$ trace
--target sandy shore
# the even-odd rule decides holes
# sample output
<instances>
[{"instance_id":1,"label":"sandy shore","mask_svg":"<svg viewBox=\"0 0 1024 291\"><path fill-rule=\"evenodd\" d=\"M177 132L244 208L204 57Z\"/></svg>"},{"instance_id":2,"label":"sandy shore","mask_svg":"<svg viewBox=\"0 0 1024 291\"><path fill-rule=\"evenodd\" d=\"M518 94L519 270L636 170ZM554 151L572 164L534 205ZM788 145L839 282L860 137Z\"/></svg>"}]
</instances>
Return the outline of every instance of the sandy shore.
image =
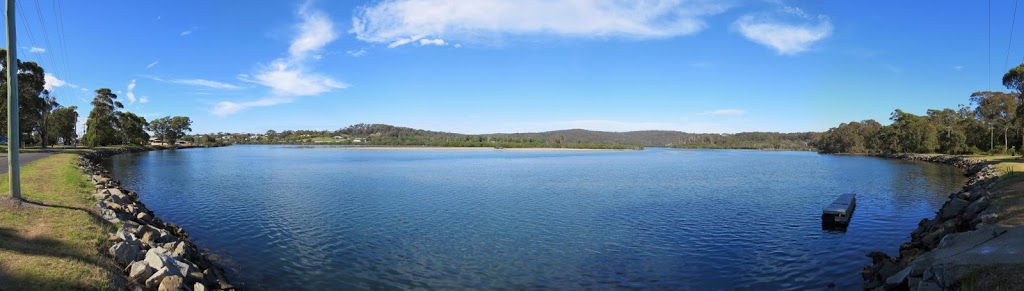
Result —
<instances>
[{"instance_id":1,"label":"sandy shore","mask_svg":"<svg viewBox=\"0 0 1024 291\"><path fill-rule=\"evenodd\" d=\"M508 148L498 149L490 147L424 147L410 146L406 147L400 146L309 146L309 148L331 149L344 150L415 150L444 151L623 151L619 149L588 149L566 148Z\"/></svg>"}]
</instances>

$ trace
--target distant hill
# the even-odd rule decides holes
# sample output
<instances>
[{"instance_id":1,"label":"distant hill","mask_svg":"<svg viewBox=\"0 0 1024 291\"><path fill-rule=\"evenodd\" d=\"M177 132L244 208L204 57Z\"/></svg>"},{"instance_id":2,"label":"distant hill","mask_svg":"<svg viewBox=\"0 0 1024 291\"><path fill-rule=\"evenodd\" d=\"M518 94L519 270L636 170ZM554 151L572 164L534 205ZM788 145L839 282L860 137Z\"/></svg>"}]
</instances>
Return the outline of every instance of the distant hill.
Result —
<instances>
[{"instance_id":1,"label":"distant hill","mask_svg":"<svg viewBox=\"0 0 1024 291\"><path fill-rule=\"evenodd\" d=\"M334 131L289 130L278 132L271 130L264 134L236 134L218 133L204 138L236 143L310 143L418 146L493 147L550 147L573 148L639 148L652 146L661 147L753 149L812 150L811 142L816 140L820 134L815 132L791 133L763 132L747 132L732 134L689 133L677 131L651 130L647 131L611 132L574 129L527 133L503 133L471 135L418 129L382 124L356 124Z\"/></svg>"}]
</instances>

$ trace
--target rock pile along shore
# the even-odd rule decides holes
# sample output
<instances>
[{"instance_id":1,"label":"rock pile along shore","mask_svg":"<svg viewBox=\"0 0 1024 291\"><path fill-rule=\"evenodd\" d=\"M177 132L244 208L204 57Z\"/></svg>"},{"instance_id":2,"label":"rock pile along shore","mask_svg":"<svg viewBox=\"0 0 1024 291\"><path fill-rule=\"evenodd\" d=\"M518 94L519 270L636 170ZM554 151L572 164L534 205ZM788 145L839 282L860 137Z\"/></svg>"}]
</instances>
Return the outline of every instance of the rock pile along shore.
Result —
<instances>
[{"instance_id":1,"label":"rock pile along shore","mask_svg":"<svg viewBox=\"0 0 1024 291\"><path fill-rule=\"evenodd\" d=\"M993 223L998 217L991 202L990 192L995 185L998 175L995 168L985 162L957 156L909 154L882 154L877 157L937 163L950 165L966 172L968 180L959 192L950 194L948 199L932 219L922 219L915 230L911 234L911 241L901 245L898 256L892 257L882 252L877 251L866 254L872 259L872 265L865 266L862 272L864 283L864 289L887 290L928 290L953 288L956 283L956 278L945 278L936 274L941 274L941 267L927 263L914 262L916 259L937 248L950 246L954 234L972 231Z\"/></svg>"},{"instance_id":2,"label":"rock pile along shore","mask_svg":"<svg viewBox=\"0 0 1024 291\"><path fill-rule=\"evenodd\" d=\"M127 148L112 150L100 150L82 155L79 165L88 175L95 187L94 199L103 219L120 226L110 237L116 243L109 249L109 253L119 266L123 267L128 279L129 288L135 290L235 290L234 286L228 283L221 268L212 263L205 254L198 251L196 246L189 238L188 233L178 226L161 220L139 200L137 193L121 188L119 181L112 179L107 171L97 164L102 158L120 153L146 151L146 148Z\"/></svg>"}]
</instances>

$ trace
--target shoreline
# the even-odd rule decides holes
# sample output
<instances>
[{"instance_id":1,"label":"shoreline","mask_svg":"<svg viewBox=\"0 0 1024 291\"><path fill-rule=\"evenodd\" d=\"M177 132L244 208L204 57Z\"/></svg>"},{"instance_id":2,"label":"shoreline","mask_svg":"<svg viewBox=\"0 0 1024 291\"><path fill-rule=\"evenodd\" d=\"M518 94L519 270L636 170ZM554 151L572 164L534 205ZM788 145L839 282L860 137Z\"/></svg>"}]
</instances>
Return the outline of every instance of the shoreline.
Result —
<instances>
[{"instance_id":1,"label":"shoreline","mask_svg":"<svg viewBox=\"0 0 1024 291\"><path fill-rule=\"evenodd\" d=\"M110 149L98 149L80 154L78 167L86 173L95 188L93 196L97 210L104 220L119 226L115 232L108 234L113 244L105 254L109 255L123 271L122 276L133 290L177 290L181 289L202 290L236 290L235 286L229 283L223 267L210 258L211 254L195 245L186 231L177 225L165 222L145 206L138 194L132 191L122 188L120 181L112 178L110 173L99 164L104 158L125 153L136 153L173 148L141 146Z\"/></svg>"},{"instance_id":2,"label":"shoreline","mask_svg":"<svg viewBox=\"0 0 1024 291\"><path fill-rule=\"evenodd\" d=\"M963 243L956 242L969 240L973 237L987 237L984 243L993 239L993 229L1006 228L994 224L998 217L996 203L992 203L991 191L1000 177L994 166L984 161L959 156L915 154L871 154L866 156L911 161L916 161L945 164L964 171L967 180L959 191L950 194L946 201L931 219L925 218L920 221L917 228L910 233L910 241L902 244L897 255L892 256L880 251L874 251L865 255L872 259L872 263L864 267L861 273L864 283L864 289L887 290L949 289L958 287L970 273L965 268L989 265L985 263L961 264L953 267L951 262L962 263L963 259L955 262L952 257L964 253L959 251L951 256L942 256L950 249L963 249ZM971 249L982 245L978 244Z\"/></svg>"},{"instance_id":3,"label":"shoreline","mask_svg":"<svg viewBox=\"0 0 1024 291\"><path fill-rule=\"evenodd\" d=\"M356 150L379 151L389 150L412 151L518 151L522 152L539 151L585 151L589 152L596 151L630 151L634 149L599 149L577 148L505 148L483 147L447 147L425 146L343 146L321 145L285 145L288 147L318 149L347 150Z\"/></svg>"}]
</instances>

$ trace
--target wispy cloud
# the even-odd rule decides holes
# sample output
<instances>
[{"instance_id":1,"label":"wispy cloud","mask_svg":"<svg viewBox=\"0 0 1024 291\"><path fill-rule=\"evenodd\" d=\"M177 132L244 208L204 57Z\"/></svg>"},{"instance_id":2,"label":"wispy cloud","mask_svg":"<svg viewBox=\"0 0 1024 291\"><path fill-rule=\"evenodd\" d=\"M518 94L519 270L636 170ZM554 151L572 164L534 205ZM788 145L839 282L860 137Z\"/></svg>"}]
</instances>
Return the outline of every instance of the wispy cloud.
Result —
<instances>
[{"instance_id":1,"label":"wispy cloud","mask_svg":"<svg viewBox=\"0 0 1024 291\"><path fill-rule=\"evenodd\" d=\"M191 34L197 30L199 28L195 26L192 27L178 34L183 37Z\"/></svg>"},{"instance_id":2,"label":"wispy cloud","mask_svg":"<svg viewBox=\"0 0 1024 291\"><path fill-rule=\"evenodd\" d=\"M449 44L442 39L420 39L419 41L420 45L428 45L445 46Z\"/></svg>"},{"instance_id":3,"label":"wispy cloud","mask_svg":"<svg viewBox=\"0 0 1024 291\"><path fill-rule=\"evenodd\" d=\"M745 37L753 42L767 46L773 49L780 55L794 55L809 50L813 44L831 35L833 29L830 18L824 15L812 16L795 7L784 7L775 11L750 14L740 17L734 24L737 30Z\"/></svg>"},{"instance_id":4,"label":"wispy cloud","mask_svg":"<svg viewBox=\"0 0 1024 291\"><path fill-rule=\"evenodd\" d=\"M319 60L323 57L316 53L335 40L338 36L332 20L323 12L313 9L308 1L299 8L297 14L301 21L295 27L297 34L289 47L288 56L274 60L268 65L264 65L253 75L243 74L239 75L239 80L260 84L270 88L272 95L258 100L238 102L232 101L220 101L211 109L211 113L222 116L233 114L250 107L264 107L294 102L297 97L319 95L335 89L347 88L348 85L325 75L314 72L306 68L308 62Z\"/></svg>"},{"instance_id":5,"label":"wispy cloud","mask_svg":"<svg viewBox=\"0 0 1024 291\"><path fill-rule=\"evenodd\" d=\"M615 37L641 39L673 37L694 34L707 27L706 17L722 13L731 7L727 4L698 1L664 0L656 1L582 1L520 0L514 1L492 0L461 1L457 0L386 0L356 10L352 21L353 27L351 31L358 39L373 43L387 43L389 47L396 47L426 39L432 44L436 44L436 40L463 42L475 42L507 36L524 35L550 35L570 37L595 38Z\"/></svg>"},{"instance_id":6,"label":"wispy cloud","mask_svg":"<svg viewBox=\"0 0 1024 291\"><path fill-rule=\"evenodd\" d=\"M160 61L155 61L151 63L146 66L145 69L149 69L155 67L159 62Z\"/></svg>"},{"instance_id":7,"label":"wispy cloud","mask_svg":"<svg viewBox=\"0 0 1024 291\"><path fill-rule=\"evenodd\" d=\"M954 67L953 65L953 69L957 71L961 71L966 67L962 65L955 65Z\"/></svg>"},{"instance_id":8,"label":"wispy cloud","mask_svg":"<svg viewBox=\"0 0 1024 291\"><path fill-rule=\"evenodd\" d=\"M54 88L61 87L69 84L60 79L56 76L52 74L48 73L44 73L44 89L52 92Z\"/></svg>"},{"instance_id":9,"label":"wispy cloud","mask_svg":"<svg viewBox=\"0 0 1024 291\"><path fill-rule=\"evenodd\" d=\"M136 97L134 93L134 90L136 86L136 81L134 78L127 86L127 91L126 95L130 104L132 104L136 102Z\"/></svg>"},{"instance_id":10,"label":"wispy cloud","mask_svg":"<svg viewBox=\"0 0 1024 291\"><path fill-rule=\"evenodd\" d=\"M32 46L34 47L30 47L29 51L32 53L41 53L46 52L46 49L37 47Z\"/></svg>"},{"instance_id":11,"label":"wispy cloud","mask_svg":"<svg viewBox=\"0 0 1024 291\"><path fill-rule=\"evenodd\" d=\"M747 111L742 109L719 109L715 110L701 113L698 115L719 115L717 116L725 115L729 115L734 116L743 115L747 113Z\"/></svg>"},{"instance_id":12,"label":"wispy cloud","mask_svg":"<svg viewBox=\"0 0 1024 291\"><path fill-rule=\"evenodd\" d=\"M150 100L148 96L141 96L138 101L142 104L148 103Z\"/></svg>"},{"instance_id":13,"label":"wispy cloud","mask_svg":"<svg viewBox=\"0 0 1024 291\"><path fill-rule=\"evenodd\" d=\"M188 85L199 86L217 89L239 89L242 87L235 85L221 82L202 79L179 79L175 80L169 80L168 82L179 84Z\"/></svg>"},{"instance_id":14,"label":"wispy cloud","mask_svg":"<svg viewBox=\"0 0 1024 291\"><path fill-rule=\"evenodd\" d=\"M366 49L360 49L358 50L352 50L346 51L346 54L353 57L361 57L366 55L367 53Z\"/></svg>"},{"instance_id":15,"label":"wispy cloud","mask_svg":"<svg viewBox=\"0 0 1024 291\"><path fill-rule=\"evenodd\" d=\"M286 97L269 97L253 101L239 102L234 102L226 101L218 102L211 111L214 115L223 116L234 114L250 107L263 107L289 103L294 102L294 98Z\"/></svg>"}]
</instances>

